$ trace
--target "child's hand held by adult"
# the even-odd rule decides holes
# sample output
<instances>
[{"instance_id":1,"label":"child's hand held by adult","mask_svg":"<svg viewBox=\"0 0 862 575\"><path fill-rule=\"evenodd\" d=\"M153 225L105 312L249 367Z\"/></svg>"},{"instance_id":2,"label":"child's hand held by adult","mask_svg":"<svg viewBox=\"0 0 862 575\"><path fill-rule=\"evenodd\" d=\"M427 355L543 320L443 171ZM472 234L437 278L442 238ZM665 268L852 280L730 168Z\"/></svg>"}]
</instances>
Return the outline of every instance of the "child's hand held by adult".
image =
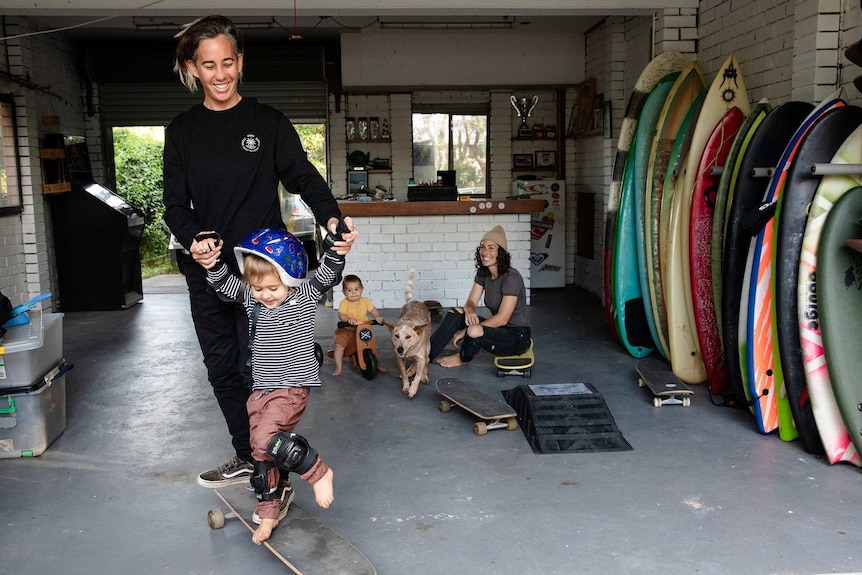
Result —
<instances>
[{"instance_id":1,"label":"child's hand held by adult","mask_svg":"<svg viewBox=\"0 0 862 575\"><path fill-rule=\"evenodd\" d=\"M328 223L327 228L329 234L326 241L330 242L335 252L339 255L345 255L350 252L353 243L358 236L358 232L353 224L351 217L347 216L340 220L336 218L331 218Z\"/></svg>"},{"instance_id":2,"label":"child's hand held by adult","mask_svg":"<svg viewBox=\"0 0 862 575\"><path fill-rule=\"evenodd\" d=\"M206 269L212 268L216 263L220 256L223 243L218 233L213 231L198 233L195 237L189 251L196 262L197 262Z\"/></svg>"}]
</instances>

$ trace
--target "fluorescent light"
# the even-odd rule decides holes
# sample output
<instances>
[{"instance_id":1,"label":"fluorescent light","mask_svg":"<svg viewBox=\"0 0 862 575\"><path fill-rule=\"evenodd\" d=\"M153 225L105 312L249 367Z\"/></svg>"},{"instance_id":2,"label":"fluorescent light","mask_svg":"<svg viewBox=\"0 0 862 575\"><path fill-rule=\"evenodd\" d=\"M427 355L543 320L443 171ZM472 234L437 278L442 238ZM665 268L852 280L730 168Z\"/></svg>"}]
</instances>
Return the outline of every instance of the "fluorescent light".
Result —
<instances>
[{"instance_id":1,"label":"fluorescent light","mask_svg":"<svg viewBox=\"0 0 862 575\"><path fill-rule=\"evenodd\" d=\"M498 21L472 22L464 21L460 22L444 21L381 21L379 25L380 29L419 30L466 30L495 29L512 29L512 22L508 21Z\"/></svg>"},{"instance_id":2,"label":"fluorescent light","mask_svg":"<svg viewBox=\"0 0 862 575\"><path fill-rule=\"evenodd\" d=\"M133 25L137 31L174 31L181 30L192 21L187 18L175 18L133 17ZM274 27L274 18L269 18L265 20L244 20L240 18L232 18L234 25L239 29L270 29Z\"/></svg>"}]
</instances>

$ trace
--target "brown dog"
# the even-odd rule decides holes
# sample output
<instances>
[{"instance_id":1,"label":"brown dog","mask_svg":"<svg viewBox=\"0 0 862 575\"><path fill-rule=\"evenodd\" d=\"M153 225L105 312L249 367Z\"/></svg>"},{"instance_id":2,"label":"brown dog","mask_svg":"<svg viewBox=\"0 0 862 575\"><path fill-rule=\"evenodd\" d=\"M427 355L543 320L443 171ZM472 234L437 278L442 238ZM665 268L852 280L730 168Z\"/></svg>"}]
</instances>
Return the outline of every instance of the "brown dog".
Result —
<instances>
[{"instance_id":1,"label":"brown dog","mask_svg":"<svg viewBox=\"0 0 862 575\"><path fill-rule=\"evenodd\" d=\"M402 382L402 393L406 394L409 398L413 398L417 392L419 383L429 384L428 368L430 351L431 320L430 313L424 303L417 301L410 301L401 308L397 322L391 328L391 340L396 356ZM413 367L414 375L411 383L409 378L407 360L413 360Z\"/></svg>"}]
</instances>

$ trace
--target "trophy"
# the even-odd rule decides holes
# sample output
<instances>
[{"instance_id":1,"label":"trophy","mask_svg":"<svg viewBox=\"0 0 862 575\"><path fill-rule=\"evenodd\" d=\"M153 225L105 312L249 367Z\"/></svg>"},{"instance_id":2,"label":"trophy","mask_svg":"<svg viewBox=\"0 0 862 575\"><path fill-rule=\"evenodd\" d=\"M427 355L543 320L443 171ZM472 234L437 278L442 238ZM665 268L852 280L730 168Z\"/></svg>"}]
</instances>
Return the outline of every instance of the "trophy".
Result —
<instances>
[{"instance_id":1,"label":"trophy","mask_svg":"<svg viewBox=\"0 0 862 575\"><path fill-rule=\"evenodd\" d=\"M529 137L533 135L533 131L527 124L527 120L533 110L538 102L538 96L534 94L530 100L525 97L519 99L512 95L510 99L512 105L521 119L521 124L518 130L518 136L523 137Z\"/></svg>"}]
</instances>

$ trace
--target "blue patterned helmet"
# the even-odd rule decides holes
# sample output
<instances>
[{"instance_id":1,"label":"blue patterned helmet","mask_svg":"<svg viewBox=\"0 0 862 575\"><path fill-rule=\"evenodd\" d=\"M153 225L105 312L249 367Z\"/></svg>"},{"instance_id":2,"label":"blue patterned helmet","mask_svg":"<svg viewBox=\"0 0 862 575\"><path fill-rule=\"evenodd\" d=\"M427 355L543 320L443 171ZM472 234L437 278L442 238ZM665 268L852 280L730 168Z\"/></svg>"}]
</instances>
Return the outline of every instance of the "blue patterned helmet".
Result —
<instances>
[{"instance_id":1,"label":"blue patterned helmet","mask_svg":"<svg viewBox=\"0 0 862 575\"><path fill-rule=\"evenodd\" d=\"M300 286L306 276L308 267L308 258L301 242L287 231L278 229L264 228L253 233L245 238L234 250L240 272L243 272L244 266L243 258L245 254L254 254L267 260L275 266L281 280L286 285L292 287Z\"/></svg>"}]
</instances>

